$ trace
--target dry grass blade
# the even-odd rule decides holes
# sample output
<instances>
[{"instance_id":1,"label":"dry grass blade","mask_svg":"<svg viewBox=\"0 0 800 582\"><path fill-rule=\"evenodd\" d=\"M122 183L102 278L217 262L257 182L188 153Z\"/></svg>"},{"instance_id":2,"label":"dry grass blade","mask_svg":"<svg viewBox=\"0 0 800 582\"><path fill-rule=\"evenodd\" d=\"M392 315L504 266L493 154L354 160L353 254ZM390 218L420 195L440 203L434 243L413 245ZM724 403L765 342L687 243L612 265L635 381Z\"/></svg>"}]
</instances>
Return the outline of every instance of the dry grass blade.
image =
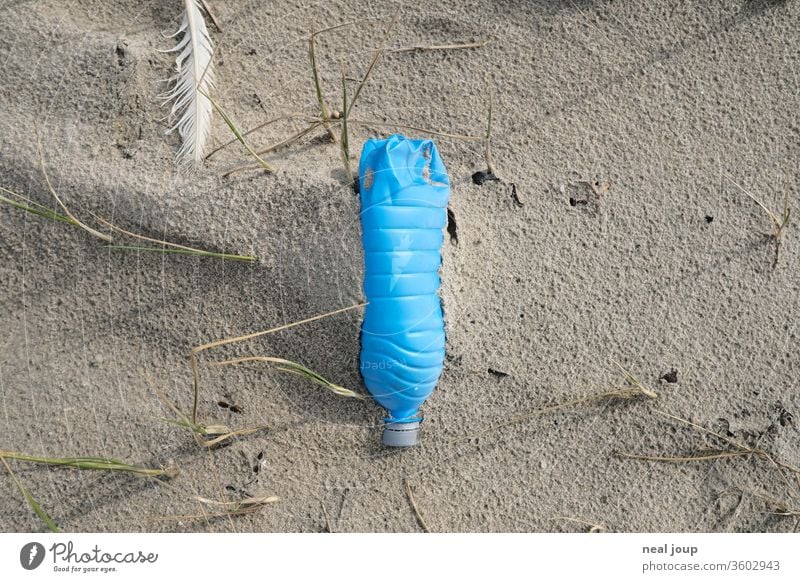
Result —
<instances>
[{"instance_id":1,"label":"dry grass blade","mask_svg":"<svg viewBox=\"0 0 800 582\"><path fill-rule=\"evenodd\" d=\"M375 66L385 51L386 42L391 32L395 26L399 18L400 10L398 9L394 14L390 23L385 31L380 47L375 52L366 72L363 77L354 94L349 106L343 108L343 116L349 116L350 112L357 101Z\"/></svg>"},{"instance_id":2,"label":"dry grass blade","mask_svg":"<svg viewBox=\"0 0 800 582\"><path fill-rule=\"evenodd\" d=\"M218 501L199 496L195 496L193 499L205 505L223 509L225 515L241 515L256 512L269 504L279 501L279 497L275 496L267 496L251 497L240 500L227 502L225 501Z\"/></svg>"},{"instance_id":3,"label":"dry grass blade","mask_svg":"<svg viewBox=\"0 0 800 582\"><path fill-rule=\"evenodd\" d=\"M125 230L107 221L95 214L90 212L93 217L110 229L131 237L171 248L170 249L139 246L119 245L106 245L106 249L131 250L147 252L172 253L239 261L252 262L257 260L255 256L212 252L154 239ZM14 207L47 219L72 225L79 228L84 228L77 222L68 216L60 214L34 201L0 186L0 191L5 192L17 199L13 199L0 194L0 203L5 203Z\"/></svg>"},{"instance_id":4,"label":"dry grass blade","mask_svg":"<svg viewBox=\"0 0 800 582\"><path fill-rule=\"evenodd\" d=\"M266 425L255 427L249 427L230 431L209 440L205 440L200 443L203 446L207 448L212 448L226 441L237 437L249 435L270 428Z\"/></svg>"},{"instance_id":5,"label":"dry grass blade","mask_svg":"<svg viewBox=\"0 0 800 582\"><path fill-rule=\"evenodd\" d=\"M346 82L347 78L342 71L342 90L343 106L341 112L331 113L323 92L317 64L315 39L318 35L353 24L349 22L332 26L312 33L309 37L309 57L311 64L312 78L320 111L320 117L310 122L308 126L285 139L274 144L257 149L256 153L260 155L294 143L320 127L325 127L333 142L337 141L331 125L337 122L341 124L341 152L349 182L356 183L351 169L348 140L349 134L348 125L352 123L400 128L448 138L472 141L485 141L483 137L445 133L407 125L376 122L350 121L351 112L380 58L387 52L386 43L399 18L399 10L396 10L385 31L380 45L375 51L365 73L361 78L351 99L347 93ZM414 50L438 50L479 48L486 45L489 40L472 43L433 45L421 45L391 49L391 53ZM231 168L224 173L225 178L236 172L259 169L259 165L245 164Z\"/></svg>"},{"instance_id":6,"label":"dry grass blade","mask_svg":"<svg viewBox=\"0 0 800 582\"><path fill-rule=\"evenodd\" d=\"M773 515L786 516L800 516L800 509L792 509L788 508L784 510L779 510L772 512L768 512Z\"/></svg>"},{"instance_id":7,"label":"dry grass blade","mask_svg":"<svg viewBox=\"0 0 800 582\"><path fill-rule=\"evenodd\" d=\"M113 245L107 245L107 248L115 249L159 252L168 253L168 252L218 258L241 261L252 262L258 260L254 256L212 252L152 238L139 234L131 232L113 224L99 216L92 213L94 218L112 230L134 238L166 247L170 247L171 250L137 246Z\"/></svg>"},{"instance_id":8,"label":"dry grass blade","mask_svg":"<svg viewBox=\"0 0 800 582\"><path fill-rule=\"evenodd\" d=\"M320 501L320 503L323 513L325 521L325 526L327 533L335 533L331 522L330 517L324 502Z\"/></svg>"},{"instance_id":9,"label":"dry grass blade","mask_svg":"<svg viewBox=\"0 0 800 582\"><path fill-rule=\"evenodd\" d=\"M366 302L343 308L295 322L275 327L267 330L230 338L221 339L198 346L192 349L190 353L190 361L193 373L194 389L194 396L192 414L191 418L192 422L196 422L196 415L199 396L199 388L200 380L199 369L197 359L198 354L207 350L260 337L288 329L335 315L365 306Z\"/></svg>"},{"instance_id":10,"label":"dry grass blade","mask_svg":"<svg viewBox=\"0 0 800 582\"><path fill-rule=\"evenodd\" d=\"M685 462L717 460L725 458L738 457L751 454L747 451L719 451L713 453L688 456L668 456L644 455L621 452L615 452L614 454L621 458L663 462L672 462L676 463Z\"/></svg>"},{"instance_id":11,"label":"dry grass blade","mask_svg":"<svg viewBox=\"0 0 800 582\"><path fill-rule=\"evenodd\" d=\"M800 508L791 507L786 502L769 498L762 495L759 495L773 511L767 512L773 515L786 516L800 516Z\"/></svg>"},{"instance_id":12,"label":"dry grass blade","mask_svg":"<svg viewBox=\"0 0 800 582\"><path fill-rule=\"evenodd\" d=\"M131 245L107 245L104 247L113 250L121 250L141 252L151 252L165 254L179 254L202 257L217 258L228 260L246 262L253 262L257 261L257 257L248 255L239 255L198 250L171 249L167 248L159 248Z\"/></svg>"},{"instance_id":13,"label":"dry grass blade","mask_svg":"<svg viewBox=\"0 0 800 582\"><path fill-rule=\"evenodd\" d=\"M484 155L487 168L489 173L496 176L496 170L493 162L491 150L491 138L493 114L494 92L493 82L487 76L487 81L489 97L489 101L487 127L484 145Z\"/></svg>"},{"instance_id":14,"label":"dry grass blade","mask_svg":"<svg viewBox=\"0 0 800 582\"><path fill-rule=\"evenodd\" d=\"M386 49L386 52L396 53L400 52L421 51L454 50L480 48L485 47L490 41L490 39L486 39L482 41L456 44L412 45L401 47Z\"/></svg>"},{"instance_id":15,"label":"dry grass blade","mask_svg":"<svg viewBox=\"0 0 800 582\"><path fill-rule=\"evenodd\" d=\"M61 199L53 187L46 170L44 159L42 144L37 129L36 133L39 156L40 167L48 189L56 201L73 224L81 228L90 234L107 242L113 242L113 238L86 225L76 218L66 206Z\"/></svg>"},{"instance_id":16,"label":"dry grass blade","mask_svg":"<svg viewBox=\"0 0 800 582\"><path fill-rule=\"evenodd\" d=\"M673 462L712 461L724 458L752 456L761 458L769 462L781 476L789 491L793 489L785 471L794 473L798 487L800 487L800 469L777 458L763 449L752 447L742 444L731 438L697 424L688 420L663 411L655 410L656 413L670 419L680 422L700 431L715 437L732 446L735 450L716 450L708 454L681 456L644 455L620 452L614 452L618 457L650 461Z\"/></svg>"},{"instance_id":17,"label":"dry grass blade","mask_svg":"<svg viewBox=\"0 0 800 582\"><path fill-rule=\"evenodd\" d=\"M699 430L700 431L718 438L740 450L750 453L754 452L754 449L740 443L731 438L714 431L695 423L664 411L656 410L655 413L670 419L678 421Z\"/></svg>"},{"instance_id":18,"label":"dry grass blade","mask_svg":"<svg viewBox=\"0 0 800 582\"><path fill-rule=\"evenodd\" d=\"M259 154L264 154L278 149L291 144L323 125L321 121L314 121L307 126L306 128L279 142L262 148L256 151ZM258 169L261 167L253 164L245 164L230 169L223 173L223 177L227 177L236 172Z\"/></svg>"},{"instance_id":19,"label":"dry grass blade","mask_svg":"<svg viewBox=\"0 0 800 582\"><path fill-rule=\"evenodd\" d=\"M200 514L160 516L150 518L146 521L173 521L218 518L232 518L237 516L251 514L257 512L266 506L279 501L279 497L275 496L263 496L247 497L241 500L229 501L218 501L197 495L191 497L192 500L198 502L204 507L210 507L220 510L213 513L204 512Z\"/></svg>"},{"instance_id":20,"label":"dry grass blade","mask_svg":"<svg viewBox=\"0 0 800 582\"><path fill-rule=\"evenodd\" d=\"M417 521L421 529L426 533L430 533L430 530L422 516L422 515L417 506L415 499L411 482L407 478L404 481L404 488L410 505Z\"/></svg>"},{"instance_id":21,"label":"dry grass blade","mask_svg":"<svg viewBox=\"0 0 800 582\"><path fill-rule=\"evenodd\" d=\"M308 134L322 125L321 121L316 120L312 122L305 128L281 141L259 149L257 153L262 154L267 153L281 148L291 144Z\"/></svg>"},{"instance_id":22,"label":"dry grass blade","mask_svg":"<svg viewBox=\"0 0 800 582\"><path fill-rule=\"evenodd\" d=\"M644 397L648 399L655 399L659 396L654 391L647 387L634 376L615 362L624 375L626 380L631 386L627 388L621 388L593 394L535 410L514 416L507 420L496 424L477 436L482 436L499 429L518 424L544 414L570 407L578 406L595 402L619 400L630 400Z\"/></svg>"},{"instance_id":23,"label":"dry grass blade","mask_svg":"<svg viewBox=\"0 0 800 582\"><path fill-rule=\"evenodd\" d=\"M608 531L607 527L601 524L597 524L589 521L578 518L565 516L557 516L549 519L556 520L563 520L572 522L584 525L588 527L587 533L600 533Z\"/></svg>"},{"instance_id":24,"label":"dry grass blade","mask_svg":"<svg viewBox=\"0 0 800 582\"><path fill-rule=\"evenodd\" d=\"M474 142L484 142L484 136L448 133L400 123L350 119L348 114L347 125L356 125L391 128L415 131L444 138ZM320 119L313 119L308 126L292 135L278 142L256 150L260 154L264 154L292 144L322 126L324 122ZM222 176L226 177L236 172L261 169L257 164L243 164L227 170ZM338 123L343 123L343 113L339 113L340 117L336 119L329 117L328 126ZM254 131L261 128L263 125L249 131ZM218 147L216 151L229 144Z\"/></svg>"},{"instance_id":25,"label":"dry grass blade","mask_svg":"<svg viewBox=\"0 0 800 582\"><path fill-rule=\"evenodd\" d=\"M760 200L755 196L744 188L730 177L726 175L726 177L729 181L746 195L754 201L757 205L761 207L768 216L773 224L774 228L778 229L782 228L784 221L780 218Z\"/></svg>"},{"instance_id":26,"label":"dry grass blade","mask_svg":"<svg viewBox=\"0 0 800 582\"><path fill-rule=\"evenodd\" d=\"M395 128L414 131L450 139L478 142L483 141L485 137L462 134L457 134L442 132L405 124L367 120L348 119L349 125L358 125L378 127L384 127Z\"/></svg>"},{"instance_id":27,"label":"dry grass blade","mask_svg":"<svg viewBox=\"0 0 800 582\"><path fill-rule=\"evenodd\" d=\"M278 122L291 119L308 118L308 116L300 113L289 113L272 118L248 130L241 133L242 137L245 137L262 129ZM235 137L234 138L217 147L207 154L205 159L207 160L213 156L213 155L232 144L239 142L239 138Z\"/></svg>"},{"instance_id":28,"label":"dry grass blade","mask_svg":"<svg viewBox=\"0 0 800 582\"><path fill-rule=\"evenodd\" d=\"M789 189L788 178L785 184L784 197L784 207L781 215L779 216L769 208L759 199L740 185L729 176L725 178L751 199L766 213L772 225L772 232L766 236L775 244L775 254L772 267L776 268L779 261L784 232L789 223L791 212L789 197Z\"/></svg>"},{"instance_id":29,"label":"dry grass blade","mask_svg":"<svg viewBox=\"0 0 800 582\"><path fill-rule=\"evenodd\" d=\"M149 477L174 477L178 472L173 469L153 469L126 463L112 458L96 457L62 457L54 458L34 456L16 452L0 450L0 458L57 466L63 466L86 470L97 470L117 472L126 472Z\"/></svg>"},{"instance_id":30,"label":"dry grass blade","mask_svg":"<svg viewBox=\"0 0 800 582\"><path fill-rule=\"evenodd\" d=\"M326 388L332 392L340 396L365 400L365 396L331 382L315 372L298 363L280 358L265 356L250 356L209 363L214 366L234 365L251 362L263 362L273 364L277 370L286 372L298 375L307 379Z\"/></svg>"},{"instance_id":31,"label":"dry grass blade","mask_svg":"<svg viewBox=\"0 0 800 582\"><path fill-rule=\"evenodd\" d=\"M322 122L330 137L332 142L336 143L336 136L328 122L330 118L330 113L324 95L319 77L316 59L315 39L317 33L312 33L309 37L309 56L312 72L312 76L314 84Z\"/></svg>"},{"instance_id":32,"label":"dry grass blade","mask_svg":"<svg viewBox=\"0 0 800 582\"><path fill-rule=\"evenodd\" d=\"M628 383L633 387L649 398L653 399L657 398L657 394L652 390L647 387L636 377L618 363L615 361L613 362L622 373Z\"/></svg>"},{"instance_id":33,"label":"dry grass blade","mask_svg":"<svg viewBox=\"0 0 800 582\"><path fill-rule=\"evenodd\" d=\"M763 449L751 447L742 444L729 437L677 416L663 411L655 410L656 413L685 424L720 439L741 451L758 456L767 460L775 466L789 486L788 482L782 470L787 470L800 477L800 468L794 466L778 459Z\"/></svg>"},{"instance_id":34,"label":"dry grass blade","mask_svg":"<svg viewBox=\"0 0 800 582\"><path fill-rule=\"evenodd\" d=\"M276 170L271 165L260 157L259 153L251 146L230 116L221 108L217 102L206 94L202 93L211 103L214 108L220 115L235 137L256 160L258 165L268 173L272 173Z\"/></svg>"},{"instance_id":35,"label":"dry grass blade","mask_svg":"<svg viewBox=\"0 0 800 582\"><path fill-rule=\"evenodd\" d=\"M16 476L5 458L0 457L0 459L5 467L17 489L18 489L28 504L36 514L45 524L52 533L60 533L59 528L37 501L23 485Z\"/></svg>"}]
</instances>

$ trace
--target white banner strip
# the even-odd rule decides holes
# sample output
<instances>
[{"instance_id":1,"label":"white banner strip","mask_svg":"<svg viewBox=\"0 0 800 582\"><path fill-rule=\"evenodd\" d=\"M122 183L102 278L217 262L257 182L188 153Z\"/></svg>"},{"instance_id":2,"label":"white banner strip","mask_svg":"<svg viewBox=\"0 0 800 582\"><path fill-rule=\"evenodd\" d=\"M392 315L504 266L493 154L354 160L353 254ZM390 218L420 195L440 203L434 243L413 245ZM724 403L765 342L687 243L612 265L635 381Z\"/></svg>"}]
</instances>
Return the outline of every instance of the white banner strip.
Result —
<instances>
[{"instance_id":1,"label":"white banner strip","mask_svg":"<svg viewBox=\"0 0 800 582\"><path fill-rule=\"evenodd\" d=\"M490 580L494 581L582 579L587 580L698 580L799 581L800 577L800 534L378 534L0 534L0 571L2 580L124 580L163 579L184 580L191 576L199 580L318 580L322 582L373 580Z\"/></svg>"}]
</instances>

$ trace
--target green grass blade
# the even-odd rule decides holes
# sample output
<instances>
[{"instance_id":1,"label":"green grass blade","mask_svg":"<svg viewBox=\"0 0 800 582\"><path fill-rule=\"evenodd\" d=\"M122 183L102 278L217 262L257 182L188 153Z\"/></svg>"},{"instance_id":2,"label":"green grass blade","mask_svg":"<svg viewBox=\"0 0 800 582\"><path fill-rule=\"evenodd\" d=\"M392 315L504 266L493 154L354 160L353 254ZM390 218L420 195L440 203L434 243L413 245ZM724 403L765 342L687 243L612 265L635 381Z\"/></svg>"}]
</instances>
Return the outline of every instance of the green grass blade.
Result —
<instances>
[{"instance_id":1,"label":"green grass blade","mask_svg":"<svg viewBox=\"0 0 800 582\"><path fill-rule=\"evenodd\" d=\"M215 109L223 119L226 124L237 139L256 160L261 167L266 171L271 173L275 171L275 170L269 163L262 159L259 155L245 139L242 133L231 117L220 107L216 101L207 95L204 94L212 104Z\"/></svg>"},{"instance_id":2,"label":"green grass blade","mask_svg":"<svg viewBox=\"0 0 800 582\"><path fill-rule=\"evenodd\" d=\"M50 517L32 495L17 481L17 485L28 503L37 515L46 525L51 532L56 533L60 533L60 530L55 522Z\"/></svg>"},{"instance_id":3,"label":"green grass blade","mask_svg":"<svg viewBox=\"0 0 800 582\"><path fill-rule=\"evenodd\" d=\"M309 55L313 79L315 90L323 121L327 121L329 117L329 110L328 110L318 73L316 62L315 43L315 36L313 33L309 38Z\"/></svg>"},{"instance_id":4,"label":"green grass blade","mask_svg":"<svg viewBox=\"0 0 800 582\"><path fill-rule=\"evenodd\" d=\"M347 90L344 66L342 65L341 75L342 91L343 106L341 122L341 152L344 166L349 182L353 183L355 189L355 180L351 169L349 145L349 134L348 123L349 111Z\"/></svg>"},{"instance_id":5,"label":"green grass blade","mask_svg":"<svg viewBox=\"0 0 800 582\"><path fill-rule=\"evenodd\" d=\"M23 486L12 470L10 466L4 458L0 457L15 485L30 506L37 515L45 524L52 533L60 533L60 530L57 525L41 506L28 490Z\"/></svg>"},{"instance_id":6,"label":"green grass blade","mask_svg":"<svg viewBox=\"0 0 800 582\"><path fill-rule=\"evenodd\" d=\"M331 391L340 396L364 400L365 396L346 388L333 383L329 381L319 374L298 363L281 358L266 356L250 356L235 359L213 362L212 365L232 365L249 362L265 362L274 365L277 370L295 374L303 377L317 384L321 385Z\"/></svg>"},{"instance_id":7,"label":"green grass blade","mask_svg":"<svg viewBox=\"0 0 800 582\"><path fill-rule=\"evenodd\" d=\"M0 187L0 191L25 199L26 202L17 201L0 194L0 202L21 210L28 212L53 221L67 223L77 227L77 225L73 220L66 216L58 213L44 206L24 198L5 188Z\"/></svg>"},{"instance_id":8,"label":"green grass blade","mask_svg":"<svg viewBox=\"0 0 800 582\"><path fill-rule=\"evenodd\" d=\"M64 466L87 470L98 470L128 472L150 477L163 476L170 476L173 472L167 469L152 469L136 465L132 465L115 459L99 457L70 457L54 458L34 456L16 452L0 450L0 459L13 459L21 461L60 466Z\"/></svg>"}]
</instances>

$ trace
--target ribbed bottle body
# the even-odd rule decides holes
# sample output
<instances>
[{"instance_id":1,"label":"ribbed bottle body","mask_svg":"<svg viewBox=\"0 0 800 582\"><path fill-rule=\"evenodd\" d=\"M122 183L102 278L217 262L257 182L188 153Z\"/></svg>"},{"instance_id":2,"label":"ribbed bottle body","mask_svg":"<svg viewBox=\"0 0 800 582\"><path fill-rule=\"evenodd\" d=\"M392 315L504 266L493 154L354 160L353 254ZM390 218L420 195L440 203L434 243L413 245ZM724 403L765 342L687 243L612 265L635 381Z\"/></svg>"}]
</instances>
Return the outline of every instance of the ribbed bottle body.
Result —
<instances>
[{"instance_id":1,"label":"ribbed bottle body","mask_svg":"<svg viewBox=\"0 0 800 582\"><path fill-rule=\"evenodd\" d=\"M375 399L389 411L390 418L399 421L409 420L416 415L420 406L435 388L442 370L445 352L445 331L439 290L440 282L439 273L449 191L449 181L434 144L429 140L410 140L397 135L384 140L370 140L365 144L360 163L361 220L365 262L364 291L368 302L362 327L360 367L365 384Z\"/></svg>"}]
</instances>

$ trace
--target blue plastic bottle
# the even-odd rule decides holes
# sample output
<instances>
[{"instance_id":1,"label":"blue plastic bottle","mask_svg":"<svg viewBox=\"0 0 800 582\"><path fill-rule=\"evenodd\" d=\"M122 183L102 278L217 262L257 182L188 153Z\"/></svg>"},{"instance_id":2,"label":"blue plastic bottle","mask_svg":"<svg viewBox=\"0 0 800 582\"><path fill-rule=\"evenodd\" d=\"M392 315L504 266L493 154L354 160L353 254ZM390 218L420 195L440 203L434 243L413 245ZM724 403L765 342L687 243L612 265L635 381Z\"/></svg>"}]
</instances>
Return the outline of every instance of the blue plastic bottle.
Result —
<instances>
[{"instance_id":1,"label":"blue plastic bottle","mask_svg":"<svg viewBox=\"0 0 800 582\"><path fill-rule=\"evenodd\" d=\"M360 368L366 386L377 402L390 412L384 426L383 444L389 446L410 446L416 444L421 420L417 410L434 390L442 370L445 353L445 332L439 289L439 271L450 187L445 168L432 140L410 140L399 134L383 140L369 140L363 147L359 168L362 233L365 261L364 291L368 302L362 327Z\"/></svg>"}]
</instances>

